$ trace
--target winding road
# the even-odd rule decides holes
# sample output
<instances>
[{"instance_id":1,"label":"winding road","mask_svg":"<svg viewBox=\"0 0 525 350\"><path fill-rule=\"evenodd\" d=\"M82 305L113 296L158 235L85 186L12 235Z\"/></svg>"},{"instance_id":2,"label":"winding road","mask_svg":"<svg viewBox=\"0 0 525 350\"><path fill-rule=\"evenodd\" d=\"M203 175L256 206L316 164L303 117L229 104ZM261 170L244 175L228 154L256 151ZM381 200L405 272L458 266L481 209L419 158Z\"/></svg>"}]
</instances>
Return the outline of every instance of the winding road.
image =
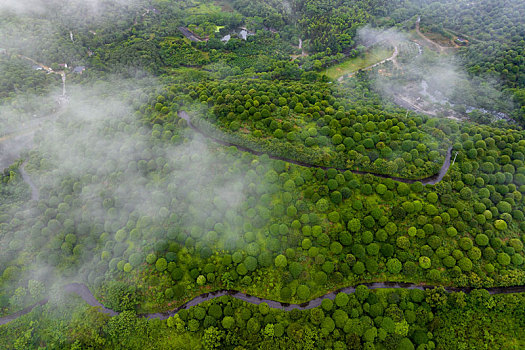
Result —
<instances>
[{"instance_id":1,"label":"winding road","mask_svg":"<svg viewBox=\"0 0 525 350\"><path fill-rule=\"evenodd\" d=\"M429 177L418 179L407 179L388 175L369 172L349 169L344 169L314 165L299 161L285 158L268 154L269 158L273 159L282 160L289 163L311 168L320 168L324 170L335 169L342 172L349 171L355 174L363 175L370 174L382 178L388 178L400 182L412 184L419 181L424 185L434 185L442 180L449 168L451 163L451 159L452 147L449 147L443 165L438 173ZM222 140L207 134L193 124L189 115L186 111L179 111L178 116L187 122L188 126L205 137L225 146L234 146L239 150L257 155L262 155L264 153Z\"/></svg>"},{"instance_id":2,"label":"winding road","mask_svg":"<svg viewBox=\"0 0 525 350\"><path fill-rule=\"evenodd\" d=\"M182 310L219 297L228 295L234 298L253 304L267 303L269 307L286 311L294 309L307 310L321 305L322 300L327 299L333 300L339 292L350 293L355 292L355 286L350 286L326 294L322 296L301 304L289 304L258 297L232 290L219 290L199 295L175 309L168 312L140 314L139 316L151 319L158 319L165 320ZM120 313L103 306L94 296L87 286L82 283L70 283L63 287L63 292L76 294L80 297L90 306L99 307L101 312L113 317ZM378 174L372 174L379 177L388 178L407 183L420 181L424 184L435 184L441 181L450 167L452 147L448 147L445 161L439 173L431 177L419 180L404 179ZM423 290L435 288L439 286L391 282L364 283L369 289L394 288L417 289ZM208 138L227 146L235 146L241 150L258 155L262 153L219 140L205 134L192 123L189 114L184 111L180 111L179 116L186 121L191 128ZM4 325L32 311L35 307L44 305L48 302L47 298L13 314L0 318L0 325ZM490 294L525 293L525 286L516 286L514 287L505 287L487 288ZM39 199L38 190L25 171L25 162L21 167L21 173L24 179L30 186L32 190L32 199ZM312 165L279 157L270 156L270 158L283 160L295 164L308 167L317 167ZM446 291L451 292L462 291L468 293L475 288L466 288L444 287ZM354 174L371 174L366 172L351 170ZM319 167L325 169L329 168Z\"/></svg>"},{"instance_id":3,"label":"winding road","mask_svg":"<svg viewBox=\"0 0 525 350\"><path fill-rule=\"evenodd\" d=\"M139 314L139 316L149 319L157 319L164 320L175 315L180 311L223 296L228 296L252 304L258 305L262 303L267 303L270 308L278 309L289 311L294 309L305 310L311 309L320 306L324 299L334 300L338 293L345 293L350 294L355 292L356 286L351 286L330 292L322 296L301 304L292 304L261 298L233 290L218 290L213 292L201 294L177 308L166 312ZM82 283L72 283L64 286L62 290L66 293L76 294L92 307L99 307L101 312L110 316L115 316L120 313L103 306L94 296L86 285ZM424 290L437 288L441 286L415 284L411 283L389 282L377 282L373 283L361 283L370 289L415 289ZM7 316L0 318L0 325L4 325L32 311L35 307L44 305L50 300L46 298L22 310ZM521 293L525 292L525 286L516 286L512 287L495 287L486 289L491 295L500 294ZM460 292L469 293L476 288L468 288L444 287L445 291L450 292Z\"/></svg>"}]
</instances>

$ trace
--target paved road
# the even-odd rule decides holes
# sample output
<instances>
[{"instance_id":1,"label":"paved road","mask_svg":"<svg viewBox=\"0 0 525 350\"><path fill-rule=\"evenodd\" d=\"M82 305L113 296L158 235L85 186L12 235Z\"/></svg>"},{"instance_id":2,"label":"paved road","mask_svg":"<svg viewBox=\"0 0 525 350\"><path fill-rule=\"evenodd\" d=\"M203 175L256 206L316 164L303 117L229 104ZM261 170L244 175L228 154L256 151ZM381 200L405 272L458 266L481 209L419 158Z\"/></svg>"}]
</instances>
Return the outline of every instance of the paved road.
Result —
<instances>
[{"instance_id":1,"label":"paved road","mask_svg":"<svg viewBox=\"0 0 525 350\"><path fill-rule=\"evenodd\" d=\"M181 306L173 310L161 313L154 313L142 314L138 316L150 319L159 319L164 320L176 314L183 309L188 309L199 304L219 297L228 295L234 298L256 305L263 303L267 303L269 307L286 311L295 309L306 310L320 306L324 299L334 300L337 294L342 292L347 294L354 293L356 289L355 285L329 292L322 296L301 304L293 304L285 303L258 297L232 290L220 290L202 294L192 299ZM81 297L88 305L100 308L100 312L113 316L120 314L103 306L94 296L86 285L82 283L72 283L64 286L63 291L67 293L74 293ZM370 289L417 289L422 290L438 288L440 286L395 282L377 282L373 283L362 283ZM44 299L16 313L0 318L0 325L6 324L30 312L33 308L46 304L49 299ZM486 288L490 295L499 294L521 293L525 292L525 286L514 286L510 287L504 287ZM444 287L445 291L450 292L461 292L469 293L476 288L468 288Z\"/></svg>"},{"instance_id":2,"label":"paved road","mask_svg":"<svg viewBox=\"0 0 525 350\"><path fill-rule=\"evenodd\" d=\"M442 180L446 174L450 166L450 162L452 147L449 147L443 165L438 173L429 177L418 179L407 179L388 175L349 169L344 169L314 165L299 161L285 158L268 154L269 158L275 159L302 166L312 168L320 168L324 170L335 169L342 172L346 171L350 171L355 174L363 175L368 174L383 178L389 178L399 182L409 183L420 182L424 185L434 185ZM237 149L257 155L261 155L264 153L218 139L205 133L192 123L191 119L188 113L184 111L179 111L179 117L185 120L191 128L207 138L211 139L220 144L227 146L235 146Z\"/></svg>"}]
</instances>

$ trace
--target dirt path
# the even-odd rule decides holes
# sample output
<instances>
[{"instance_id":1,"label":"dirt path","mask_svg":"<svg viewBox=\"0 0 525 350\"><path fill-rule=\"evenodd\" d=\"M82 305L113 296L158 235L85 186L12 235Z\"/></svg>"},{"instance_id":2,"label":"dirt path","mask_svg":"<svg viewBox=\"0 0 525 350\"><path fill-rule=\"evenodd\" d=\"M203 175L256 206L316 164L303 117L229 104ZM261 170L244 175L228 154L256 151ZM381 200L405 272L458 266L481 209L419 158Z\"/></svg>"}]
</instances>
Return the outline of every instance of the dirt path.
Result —
<instances>
[{"instance_id":1,"label":"dirt path","mask_svg":"<svg viewBox=\"0 0 525 350\"><path fill-rule=\"evenodd\" d=\"M444 47L428 38L420 31L420 18L419 16L416 22L416 31L419 36L428 43L432 46L433 46L440 52L438 53L442 53L455 47L460 47L456 45L453 47Z\"/></svg>"},{"instance_id":2,"label":"dirt path","mask_svg":"<svg viewBox=\"0 0 525 350\"><path fill-rule=\"evenodd\" d=\"M38 62L35 60L26 56L20 55L18 55L19 57L29 61L40 67L44 70L49 74L57 74L61 76L62 82L62 97L66 97L66 75L65 71L55 71L51 68L50 67Z\"/></svg>"},{"instance_id":3,"label":"dirt path","mask_svg":"<svg viewBox=\"0 0 525 350\"><path fill-rule=\"evenodd\" d=\"M393 54L389 57L381 61L366 67L358 70L347 75L344 75L338 78L339 83L345 79L350 78L354 76L360 71L368 70L372 69L389 61L393 62L395 66L399 66L397 65L397 61L396 59L399 53L398 47L396 46L395 45Z\"/></svg>"},{"instance_id":4,"label":"dirt path","mask_svg":"<svg viewBox=\"0 0 525 350\"><path fill-rule=\"evenodd\" d=\"M301 49L302 53L299 55L290 55L290 56L292 59L292 61L300 57L307 57L308 55L308 53L304 50L303 43L302 39L300 37L299 42L299 46L298 44L297 48ZM295 45L294 47L296 47Z\"/></svg>"}]
</instances>

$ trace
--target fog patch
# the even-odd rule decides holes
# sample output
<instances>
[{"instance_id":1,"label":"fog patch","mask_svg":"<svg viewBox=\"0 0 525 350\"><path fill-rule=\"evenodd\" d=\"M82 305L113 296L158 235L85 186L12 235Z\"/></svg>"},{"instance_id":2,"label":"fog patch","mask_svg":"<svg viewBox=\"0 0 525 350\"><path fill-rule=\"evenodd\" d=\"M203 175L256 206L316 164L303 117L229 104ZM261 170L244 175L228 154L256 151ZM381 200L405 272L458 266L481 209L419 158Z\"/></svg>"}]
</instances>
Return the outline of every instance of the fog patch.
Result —
<instances>
[{"instance_id":1,"label":"fog patch","mask_svg":"<svg viewBox=\"0 0 525 350\"><path fill-rule=\"evenodd\" d=\"M382 31L366 27L358 32L359 38L358 42L367 47L375 45L392 45L398 47L399 53L397 58L376 68L373 74L369 75L373 88L385 98L407 109L432 116L457 119L465 116L468 111L479 108L490 109L495 117L499 118L503 114L493 111L509 111L512 107L512 103L498 88L498 82L487 77L483 78L472 78L461 67L457 57L452 54L447 55L439 54L429 50L422 50L420 45L411 41L405 34L392 29Z\"/></svg>"}]
</instances>

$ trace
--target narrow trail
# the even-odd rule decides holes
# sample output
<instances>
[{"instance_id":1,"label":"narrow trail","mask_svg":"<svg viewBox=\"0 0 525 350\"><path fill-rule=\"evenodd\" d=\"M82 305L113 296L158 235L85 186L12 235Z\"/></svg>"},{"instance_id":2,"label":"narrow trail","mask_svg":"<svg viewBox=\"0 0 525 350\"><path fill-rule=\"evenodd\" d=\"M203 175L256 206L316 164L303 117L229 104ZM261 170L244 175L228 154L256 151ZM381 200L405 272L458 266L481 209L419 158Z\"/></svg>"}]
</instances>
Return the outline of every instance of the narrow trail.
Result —
<instances>
[{"instance_id":1,"label":"narrow trail","mask_svg":"<svg viewBox=\"0 0 525 350\"><path fill-rule=\"evenodd\" d=\"M38 201L40 197L40 193L38 188L32 180L25 170L25 166L27 165L27 161L26 161L21 165L20 170L20 172L23 179L30 187L31 189L31 200Z\"/></svg>"},{"instance_id":2,"label":"narrow trail","mask_svg":"<svg viewBox=\"0 0 525 350\"><path fill-rule=\"evenodd\" d=\"M0 156L0 171L9 166L19 157L23 149L31 147L35 131L41 128L43 122L57 117L58 114L56 110L49 115L37 117L35 115L31 120L25 121L20 121L16 128L5 129L5 124L0 132L0 149L2 149ZM66 90L66 71L55 71L51 68L27 56L18 55L19 58L27 60L46 71L49 74L57 74L61 76L62 84L62 94L58 97L57 102L59 106L68 103L68 98ZM32 192L32 199L39 197L38 192L35 185L31 183L26 173L24 178L23 166L21 171L25 181L31 186Z\"/></svg>"},{"instance_id":3,"label":"narrow trail","mask_svg":"<svg viewBox=\"0 0 525 350\"><path fill-rule=\"evenodd\" d=\"M299 38L299 46L298 44L297 48L301 49L301 54L299 55L290 55L290 56L292 59L292 61L300 57L307 57L308 55L308 54L305 50L303 46L303 42L301 38Z\"/></svg>"},{"instance_id":4,"label":"narrow trail","mask_svg":"<svg viewBox=\"0 0 525 350\"><path fill-rule=\"evenodd\" d=\"M421 18L419 16L416 22L416 31L419 36L428 43L432 46L433 46L440 52L438 53L443 53L450 49L452 49L455 47L446 47L442 46L434 41L426 37L420 30L420 22Z\"/></svg>"},{"instance_id":5,"label":"narrow trail","mask_svg":"<svg viewBox=\"0 0 525 350\"><path fill-rule=\"evenodd\" d=\"M22 58L31 62L40 67L44 70L49 74L57 74L61 76L62 82L62 98L66 98L66 74L65 70L61 71L55 71L50 67L43 64L29 57L21 55L18 55L18 57Z\"/></svg>"},{"instance_id":6,"label":"narrow trail","mask_svg":"<svg viewBox=\"0 0 525 350\"><path fill-rule=\"evenodd\" d=\"M351 73L340 77L338 79L339 83L345 79L350 78L354 76L360 71L368 70L372 69L389 61L392 61L397 67L397 63L396 59L399 53L398 47L396 46L395 45L393 54L389 57L381 61Z\"/></svg>"},{"instance_id":7,"label":"narrow trail","mask_svg":"<svg viewBox=\"0 0 525 350\"><path fill-rule=\"evenodd\" d=\"M355 292L356 286L350 286L348 287L329 292L322 296L300 304L293 304L280 302L258 297L240 292L235 290L219 290L212 292L202 294L190 300L179 307L166 312L139 314L138 316L149 319L157 319L164 320L175 315L180 311L223 296L228 296L251 304L258 305L262 303L267 303L270 308L278 309L289 311L294 309L307 310L320 306L324 299L334 300L338 293L345 293L350 294ZM62 289L64 293L76 294L92 307L99 307L101 312L110 316L115 316L120 313L103 306L95 297L84 283L72 283L65 285ZM415 289L424 290L437 288L441 286L415 284L411 283L389 282L377 282L373 283L361 283L371 289ZM0 318L0 325L4 325L32 311L35 307L45 305L49 300L46 298L22 310L7 316ZM521 293L525 292L525 286L515 286L511 287L495 287L486 289L491 295L500 294ZM450 292L460 292L469 293L476 288L468 288L444 287L445 291Z\"/></svg>"},{"instance_id":8,"label":"narrow trail","mask_svg":"<svg viewBox=\"0 0 525 350\"><path fill-rule=\"evenodd\" d=\"M355 174L363 175L370 174L382 178L388 178L400 182L409 183L420 182L424 185L434 185L442 180L446 174L450 166L451 159L452 147L449 147L443 164L439 172L432 176L420 179L407 179L388 175L356 170L322 166L310 164L303 162L272 155L268 154L269 158L273 159L282 160L286 162L310 168L319 168L324 170L335 169L342 172L349 171ZM190 116L186 111L179 111L179 117L187 122L189 127L205 137L225 146L235 146L237 149L257 155L261 155L266 153L261 152L228 142L216 138L205 133L192 123Z\"/></svg>"}]
</instances>

